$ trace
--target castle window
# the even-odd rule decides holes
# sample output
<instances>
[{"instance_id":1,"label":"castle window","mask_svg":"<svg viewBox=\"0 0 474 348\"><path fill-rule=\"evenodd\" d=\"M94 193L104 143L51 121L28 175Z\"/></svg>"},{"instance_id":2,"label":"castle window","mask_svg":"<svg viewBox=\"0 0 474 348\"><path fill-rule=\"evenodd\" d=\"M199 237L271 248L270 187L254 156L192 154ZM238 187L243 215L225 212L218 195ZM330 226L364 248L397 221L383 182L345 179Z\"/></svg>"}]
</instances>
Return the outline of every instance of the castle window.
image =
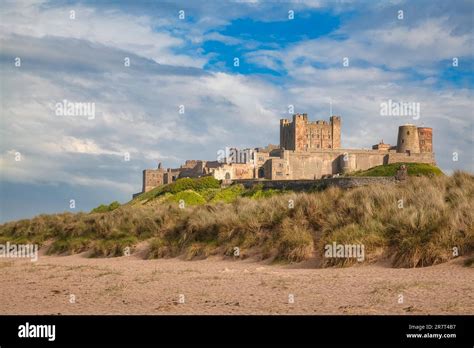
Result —
<instances>
[{"instance_id":1,"label":"castle window","mask_svg":"<svg viewBox=\"0 0 474 348\"><path fill-rule=\"evenodd\" d=\"M411 132L407 131L407 135L411 134L409 133Z\"/></svg>"}]
</instances>

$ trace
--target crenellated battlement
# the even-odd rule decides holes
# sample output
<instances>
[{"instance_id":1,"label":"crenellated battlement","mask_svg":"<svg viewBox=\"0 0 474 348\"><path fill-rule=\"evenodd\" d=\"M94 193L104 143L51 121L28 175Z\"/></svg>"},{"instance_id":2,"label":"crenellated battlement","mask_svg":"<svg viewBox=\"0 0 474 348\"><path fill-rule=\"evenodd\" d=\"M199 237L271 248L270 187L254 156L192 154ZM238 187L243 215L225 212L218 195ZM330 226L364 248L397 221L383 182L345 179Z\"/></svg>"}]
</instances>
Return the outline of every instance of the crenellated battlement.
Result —
<instances>
[{"instance_id":1,"label":"crenellated battlement","mask_svg":"<svg viewBox=\"0 0 474 348\"><path fill-rule=\"evenodd\" d=\"M280 147L290 150L299 151L305 151L313 149L336 149L340 147L341 122L339 116L332 116L329 121L322 120L312 121L308 121L308 116L305 112L304 114L297 114L293 115L292 123L285 119L280 120Z\"/></svg>"}]
</instances>

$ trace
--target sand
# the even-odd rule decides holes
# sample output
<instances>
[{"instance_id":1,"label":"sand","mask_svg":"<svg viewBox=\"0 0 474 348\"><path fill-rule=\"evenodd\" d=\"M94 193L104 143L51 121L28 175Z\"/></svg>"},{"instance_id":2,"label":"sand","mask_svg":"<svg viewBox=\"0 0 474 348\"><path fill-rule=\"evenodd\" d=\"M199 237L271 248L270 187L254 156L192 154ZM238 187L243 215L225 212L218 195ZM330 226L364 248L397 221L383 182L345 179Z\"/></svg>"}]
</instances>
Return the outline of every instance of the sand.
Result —
<instances>
[{"instance_id":1,"label":"sand","mask_svg":"<svg viewBox=\"0 0 474 348\"><path fill-rule=\"evenodd\" d=\"M394 269L385 264L359 265L347 268L316 268L310 263L291 265L276 265L248 260L226 260L215 258L197 261L186 261L179 259L144 260L137 255L114 258L88 258L83 254L69 256L40 256L37 262L21 259L0 259L0 314L411 314L474 314L474 269L462 266L463 259L459 258L444 264L416 269Z\"/></svg>"}]
</instances>

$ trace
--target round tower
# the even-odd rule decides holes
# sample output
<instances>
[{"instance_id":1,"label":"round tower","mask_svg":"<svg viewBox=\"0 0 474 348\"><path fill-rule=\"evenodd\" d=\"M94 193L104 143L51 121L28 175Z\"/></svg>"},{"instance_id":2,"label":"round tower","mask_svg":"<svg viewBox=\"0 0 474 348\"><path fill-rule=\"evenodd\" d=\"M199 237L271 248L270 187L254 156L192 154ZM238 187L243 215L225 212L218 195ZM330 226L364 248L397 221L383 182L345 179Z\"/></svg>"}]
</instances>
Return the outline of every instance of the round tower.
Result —
<instances>
[{"instance_id":1,"label":"round tower","mask_svg":"<svg viewBox=\"0 0 474 348\"><path fill-rule=\"evenodd\" d=\"M432 128L426 127L418 127L418 133L420 145L420 152L425 153L429 152L427 153L433 152L432 139Z\"/></svg>"},{"instance_id":2,"label":"round tower","mask_svg":"<svg viewBox=\"0 0 474 348\"><path fill-rule=\"evenodd\" d=\"M420 153L420 145L419 141L418 130L416 126L411 124L407 124L399 127L397 145L397 153L404 153L408 152L413 153Z\"/></svg>"},{"instance_id":3,"label":"round tower","mask_svg":"<svg viewBox=\"0 0 474 348\"><path fill-rule=\"evenodd\" d=\"M339 160L339 164L340 172L344 173L344 174L352 172L357 170L356 159L356 155L354 154L345 152L344 154L340 155Z\"/></svg>"}]
</instances>

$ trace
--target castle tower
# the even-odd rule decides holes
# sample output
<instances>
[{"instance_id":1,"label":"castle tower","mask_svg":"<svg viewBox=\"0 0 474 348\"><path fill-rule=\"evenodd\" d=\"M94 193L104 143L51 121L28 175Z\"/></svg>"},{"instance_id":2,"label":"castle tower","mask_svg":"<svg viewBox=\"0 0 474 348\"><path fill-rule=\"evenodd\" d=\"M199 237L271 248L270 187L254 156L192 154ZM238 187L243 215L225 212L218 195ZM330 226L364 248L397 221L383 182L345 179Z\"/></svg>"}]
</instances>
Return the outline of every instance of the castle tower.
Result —
<instances>
[{"instance_id":1,"label":"castle tower","mask_svg":"<svg viewBox=\"0 0 474 348\"><path fill-rule=\"evenodd\" d=\"M308 117L305 112L304 114L294 114L292 120L284 119L280 119L280 148L292 151L306 151L322 149L341 149L341 116L330 116L330 122L320 120L312 122L308 121Z\"/></svg>"},{"instance_id":2,"label":"castle tower","mask_svg":"<svg viewBox=\"0 0 474 348\"><path fill-rule=\"evenodd\" d=\"M420 151L422 153L429 153L433 152L432 137L432 128L426 127L418 127L418 132Z\"/></svg>"},{"instance_id":3,"label":"castle tower","mask_svg":"<svg viewBox=\"0 0 474 348\"><path fill-rule=\"evenodd\" d=\"M164 169L160 166L156 169L147 169L143 170L142 192L146 192L156 187L164 184Z\"/></svg>"},{"instance_id":4,"label":"castle tower","mask_svg":"<svg viewBox=\"0 0 474 348\"><path fill-rule=\"evenodd\" d=\"M348 173L356 170L356 168L357 158L355 154L351 153L345 153L339 156L339 170L343 173Z\"/></svg>"},{"instance_id":5,"label":"castle tower","mask_svg":"<svg viewBox=\"0 0 474 348\"><path fill-rule=\"evenodd\" d=\"M307 114L297 114L293 115L294 137L294 145L295 143L294 150L297 151L304 151L308 149L309 145L307 133L306 126L308 122Z\"/></svg>"},{"instance_id":6,"label":"castle tower","mask_svg":"<svg viewBox=\"0 0 474 348\"><path fill-rule=\"evenodd\" d=\"M419 141L418 130L416 126L411 124L407 124L399 127L397 145L397 153L404 153L408 152L413 153L420 153L420 143Z\"/></svg>"},{"instance_id":7,"label":"castle tower","mask_svg":"<svg viewBox=\"0 0 474 348\"><path fill-rule=\"evenodd\" d=\"M339 116L332 116L331 115L330 120L332 131L332 148L335 149L339 149L341 146L341 117Z\"/></svg>"},{"instance_id":8,"label":"castle tower","mask_svg":"<svg viewBox=\"0 0 474 348\"><path fill-rule=\"evenodd\" d=\"M280 119L280 148L283 148L288 150L290 149L294 149L294 144L291 144L291 137L292 131L291 133L292 123L287 119Z\"/></svg>"}]
</instances>

